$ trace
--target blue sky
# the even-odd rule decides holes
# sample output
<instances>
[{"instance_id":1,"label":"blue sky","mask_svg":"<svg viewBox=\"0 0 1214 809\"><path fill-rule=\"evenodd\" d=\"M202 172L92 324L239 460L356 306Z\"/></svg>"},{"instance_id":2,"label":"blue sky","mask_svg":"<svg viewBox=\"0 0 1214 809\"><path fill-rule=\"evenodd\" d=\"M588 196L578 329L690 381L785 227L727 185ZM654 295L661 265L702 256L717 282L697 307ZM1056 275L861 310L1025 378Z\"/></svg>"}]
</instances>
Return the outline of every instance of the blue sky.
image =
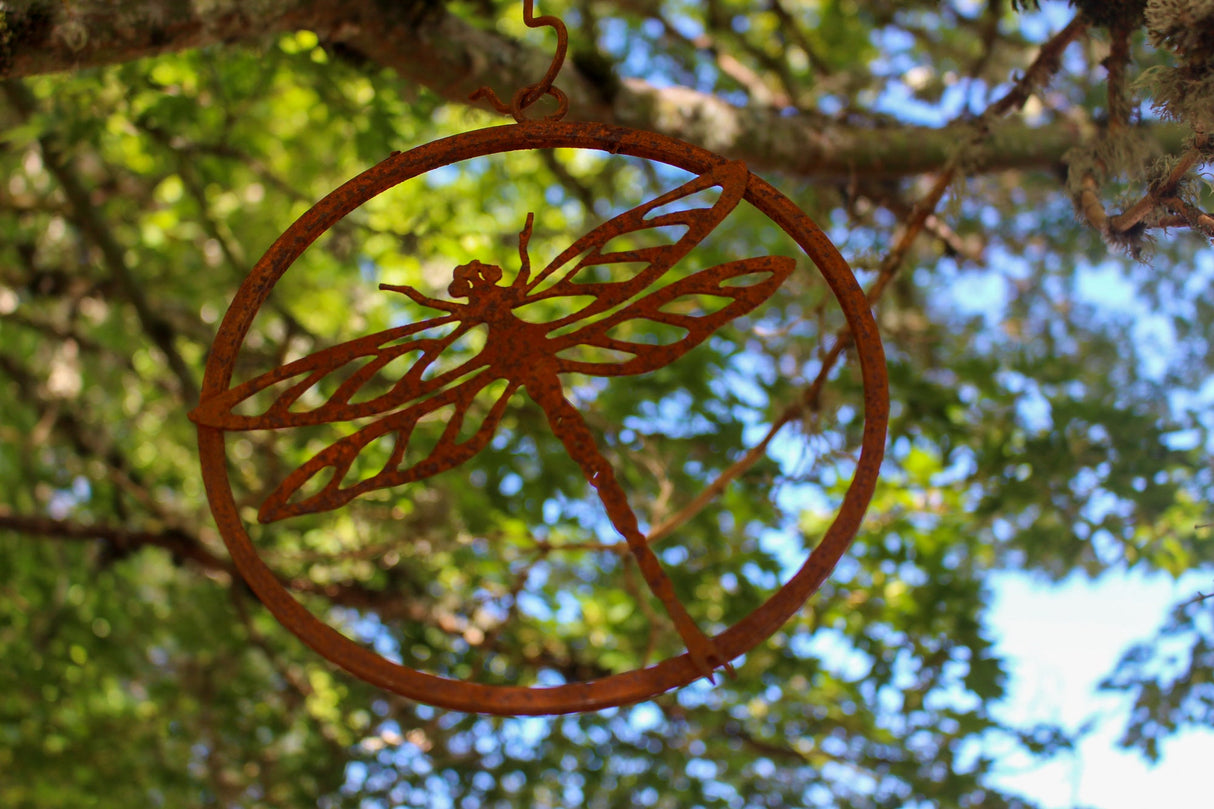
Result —
<instances>
[{"instance_id":1,"label":"blue sky","mask_svg":"<svg viewBox=\"0 0 1214 809\"><path fill-rule=\"evenodd\" d=\"M1111 574L1095 583L1077 576L1053 586L1019 574L1002 574L995 582L996 599L991 616L992 636L998 639L998 648L1011 661L1010 697L1001 708L1001 716L1019 723L1050 722L1073 728L1094 719L1092 731L1074 753L1039 765L1027 759L1008 759L995 779L997 785L1038 800L1045 809L1086 806L1102 809L1143 809L1150 806L1183 807L1210 805L1210 770L1214 760L1214 729L1186 731L1163 743L1161 761L1153 767L1136 754L1118 749L1116 742L1128 714L1128 700L1118 695L1097 695L1095 686L1111 671L1128 644L1151 637L1172 604L1214 590L1214 571L1192 573L1176 581L1161 575Z\"/></svg>"}]
</instances>

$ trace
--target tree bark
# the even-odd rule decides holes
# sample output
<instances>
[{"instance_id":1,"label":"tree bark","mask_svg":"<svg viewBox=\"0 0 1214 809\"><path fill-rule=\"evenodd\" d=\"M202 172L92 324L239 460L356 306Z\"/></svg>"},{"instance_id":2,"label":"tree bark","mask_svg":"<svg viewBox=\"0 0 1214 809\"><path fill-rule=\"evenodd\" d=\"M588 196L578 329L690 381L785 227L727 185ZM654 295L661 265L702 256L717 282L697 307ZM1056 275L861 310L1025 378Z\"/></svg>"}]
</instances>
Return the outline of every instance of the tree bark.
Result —
<instances>
[{"instance_id":1,"label":"tree bark","mask_svg":"<svg viewBox=\"0 0 1214 809\"><path fill-rule=\"evenodd\" d=\"M222 0L125 0L115 12L113 3L96 0L26 0L13 10L0 10L0 79L99 67L187 49L263 44L288 31L312 29L326 44L391 69L407 81L422 85L451 102L466 103L471 92L488 85L504 98L541 77L551 59L551 35L543 28L525 43L476 27L448 11L439 0ZM747 162L751 168L816 178L906 177L939 170L970 135L968 125L875 127L841 124L805 114L788 115L780 109L733 105L711 95L680 87L658 88L642 80L601 81L585 76L568 60L556 83L571 99L567 119L606 122L662 133ZM1076 124L1058 122L1035 126L1013 121L996 125L965 161L969 175L1014 170L1053 170L1061 165L1064 154L1086 137ZM1147 123L1140 129L1166 153L1180 152L1191 133L1186 126Z\"/></svg>"}]
</instances>

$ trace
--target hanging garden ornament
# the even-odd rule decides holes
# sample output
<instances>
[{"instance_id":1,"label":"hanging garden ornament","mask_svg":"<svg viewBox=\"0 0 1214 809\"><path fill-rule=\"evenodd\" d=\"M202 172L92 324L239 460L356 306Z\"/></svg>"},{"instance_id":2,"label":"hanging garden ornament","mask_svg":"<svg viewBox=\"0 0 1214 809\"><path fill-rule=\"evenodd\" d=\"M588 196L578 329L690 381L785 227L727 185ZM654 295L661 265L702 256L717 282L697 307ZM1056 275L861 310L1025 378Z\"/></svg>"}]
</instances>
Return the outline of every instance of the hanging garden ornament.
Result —
<instances>
[{"instance_id":1,"label":"hanging garden ornament","mask_svg":"<svg viewBox=\"0 0 1214 809\"><path fill-rule=\"evenodd\" d=\"M660 134L601 124L562 121L569 102L553 85L568 43L563 22L551 16L533 17L532 0L524 0L524 19L529 27L552 26L559 36L556 57L544 78L503 103L486 88L476 93L517 122L451 136L392 156L335 190L298 219L270 248L243 282L221 324L208 359L200 404L189 416L197 424L203 473L211 509L237 568L267 608L315 651L362 679L409 698L448 709L507 715L555 714L594 710L641 701L715 673L770 636L796 613L825 580L854 537L875 485L886 436L888 393L883 351L865 295L839 252L804 212L741 163ZM347 424L347 433L287 475L260 504L261 523L338 509L366 492L416 483L463 464L491 443L512 399L521 393L533 400L585 478L687 652L650 666L561 685L497 685L438 676L387 659L320 620L294 598L257 552L240 515L229 477L225 438L229 432L283 430L329 424ZM793 257L768 255L732 261L670 279L670 274L744 199L786 233L815 264L841 306L857 349L864 389L864 438L853 478L834 521L803 565L761 605L714 637L705 633L679 598L612 467L561 381L567 373L611 378L650 373L680 358L725 324L760 307L795 269ZM254 319L277 283L306 248L349 213L394 185L463 160L508 152L553 148L591 150L663 163L692 173L692 179L593 228L535 273L528 254L534 216L528 213L518 238L519 270L508 283L502 268L470 257L454 269L446 298L433 298L408 285L380 285L438 313L433 317L349 340L233 385L234 365ZM622 340L617 327L640 323L671 327L681 336L664 342ZM536 324L516 313L529 303L574 301L571 314ZM439 437L420 459L409 445L417 427L436 415L449 414ZM393 447L380 471L369 476L351 473L363 452L386 437ZM454 344L474 329L486 333L484 347L463 362L444 361ZM403 376L387 380L387 391L367 398L365 388L400 356L410 360ZM528 109L546 95L556 100L556 111L545 118L528 119ZM310 397L322 382L340 378L333 393L319 405ZM658 237L656 246L620 248L615 239ZM471 403L489 397L488 411L469 417ZM716 193L713 201L704 204L702 192ZM708 297L717 305L695 309Z\"/></svg>"}]
</instances>

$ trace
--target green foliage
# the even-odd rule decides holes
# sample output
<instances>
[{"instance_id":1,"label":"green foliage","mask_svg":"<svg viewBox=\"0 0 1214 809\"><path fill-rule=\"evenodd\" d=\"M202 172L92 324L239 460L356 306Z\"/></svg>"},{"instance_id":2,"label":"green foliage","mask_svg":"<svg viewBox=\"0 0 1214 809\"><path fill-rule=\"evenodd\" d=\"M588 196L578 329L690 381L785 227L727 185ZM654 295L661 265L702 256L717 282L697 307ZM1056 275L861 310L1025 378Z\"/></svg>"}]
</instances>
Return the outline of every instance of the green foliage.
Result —
<instances>
[{"instance_id":1,"label":"green foliage","mask_svg":"<svg viewBox=\"0 0 1214 809\"><path fill-rule=\"evenodd\" d=\"M556 719L501 720L444 712L381 693L331 667L278 626L233 573L206 506L188 410L220 318L252 263L314 201L388 154L499 121L439 99L305 30L255 45L224 44L7 85L0 119L0 660L0 806L633 806L775 807L1028 806L991 786L999 745L1049 758L1073 743L1060 728L1014 725L992 709L1008 692L1008 673L987 623L992 578L1009 571L1098 577L1130 567L1176 576L1214 562L1206 531L1214 477L1209 461L1214 268L1176 233L1161 236L1151 265L1107 264L1104 245L1073 221L1070 195L1053 171L1016 171L955 182L953 204L915 245L876 310L889 356L893 414L885 471L864 527L846 559L810 605L724 677L633 707ZM259 502L308 457L364 423L228 435L235 494L258 550L309 609L381 653L438 674L490 683L555 685L637 668L683 651L583 476L549 428L544 411L520 392L508 403L493 442L467 464L422 482L360 497L342 511L256 525ZM813 3L692 3L548 4L616 71L826 122L863 124L913 146L917 124L959 110L957 89L1000 86L1036 53L1021 14L980 14L943 3ZM680 185L687 175L646 161L571 150L532 150L481 158L411 180L366 204L313 244L277 285L241 349L236 376L245 380L329 345L437 314L378 287L382 281L445 298L453 267L476 258L517 274L522 223L534 212L533 273L600 222ZM744 203L663 282L749 255L797 255L799 268L771 301L658 373L615 380L570 375L564 382L647 529L670 521L806 393L843 323L827 287L785 234ZM750 613L794 572L827 529L854 470L863 403L855 358L847 355L812 404L712 504L684 517L654 546L696 622L715 633ZM1211 721L1209 601L1182 604L1154 640L1132 648L1106 685L1135 699L1124 742L1152 757L1175 729ZM852 178L813 186L773 173L768 178L825 226L868 285L919 187L917 179ZM1109 133L1072 154L1072 179L1139 180L1167 172L1133 136ZM1100 115L1102 68L1070 64L1033 115L1088 123ZM526 37L513 3L458 5L482 26ZM474 336L451 347L440 367L452 368L479 349ZM437 442L446 422L437 417L418 426L417 442ZM527 314L540 321L570 313L554 300ZM15 16L0 12L0 71ZM374 473L391 448L372 447L359 470ZM1120 302L1091 291L1102 283L1123 290ZM85 211L66 189L84 188Z\"/></svg>"}]
</instances>

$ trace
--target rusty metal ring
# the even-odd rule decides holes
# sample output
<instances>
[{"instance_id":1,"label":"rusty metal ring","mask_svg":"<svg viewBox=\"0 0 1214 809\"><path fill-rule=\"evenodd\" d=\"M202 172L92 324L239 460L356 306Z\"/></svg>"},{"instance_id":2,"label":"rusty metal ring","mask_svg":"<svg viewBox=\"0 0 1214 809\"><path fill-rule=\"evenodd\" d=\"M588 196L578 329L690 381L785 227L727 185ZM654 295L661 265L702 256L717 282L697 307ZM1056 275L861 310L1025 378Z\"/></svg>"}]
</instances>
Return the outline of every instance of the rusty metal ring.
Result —
<instances>
[{"instance_id":1,"label":"rusty metal ring","mask_svg":"<svg viewBox=\"0 0 1214 809\"><path fill-rule=\"evenodd\" d=\"M586 682L547 687L498 686L448 679L391 662L322 622L297 601L258 555L240 517L228 476L224 430L199 424L198 435L203 475L211 508L234 563L252 589L276 618L319 654L366 681L409 698L454 710L505 715L546 715L595 710L642 701L691 682L704 674L687 653L652 666ZM656 161L701 175L728 161L715 153L662 135L602 124L534 121L478 130L445 138L390 157L337 188L294 222L259 260L240 287L219 328L207 362L203 385L203 399L229 390L235 359L256 315L283 274L311 243L354 209L385 190L436 168L484 155L543 148L591 149ZM817 266L842 308L858 352L865 399L863 441L855 473L834 521L800 569L762 605L712 640L726 660L732 660L762 642L794 615L829 575L855 535L873 493L885 445L888 416L888 382L882 345L865 295L843 257L813 221L771 185L749 172L744 198L793 238Z\"/></svg>"}]
</instances>

